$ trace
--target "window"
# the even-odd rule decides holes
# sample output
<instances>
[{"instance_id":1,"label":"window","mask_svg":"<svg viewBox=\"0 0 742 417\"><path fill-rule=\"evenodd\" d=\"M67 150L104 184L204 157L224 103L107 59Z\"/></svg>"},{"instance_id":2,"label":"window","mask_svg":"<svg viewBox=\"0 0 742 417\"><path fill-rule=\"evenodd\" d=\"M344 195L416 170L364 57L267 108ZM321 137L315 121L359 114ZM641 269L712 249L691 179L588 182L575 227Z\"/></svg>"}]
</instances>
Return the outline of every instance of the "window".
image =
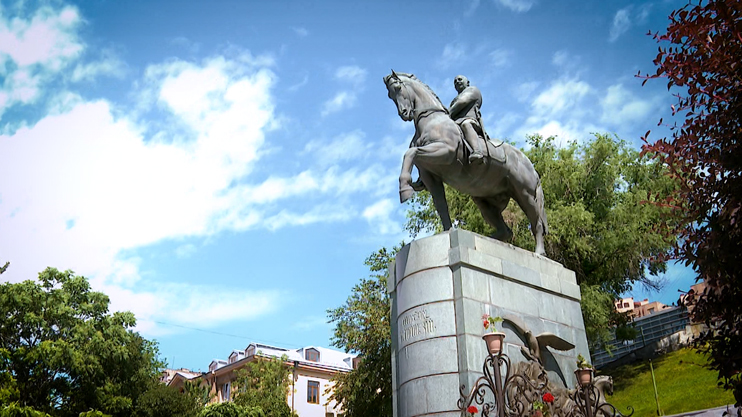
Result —
<instances>
[{"instance_id":1,"label":"window","mask_svg":"<svg viewBox=\"0 0 742 417\"><path fill-rule=\"evenodd\" d=\"M333 413L329 412L326 412L326 413L325 417L335 417Z\"/></svg>"},{"instance_id":2,"label":"window","mask_svg":"<svg viewBox=\"0 0 742 417\"><path fill-rule=\"evenodd\" d=\"M319 351L315 349L307 349L305 352L305 359L309 361L319 362L320 354L319 356Z\"/></svg>"},{"instance_id":3,"label":"window","mask_svg":"<svg viewBox=\"0 0 742 417\"><path fill-rule=\"evenodd\" d=\"M319 381L308 381L307 394L307 402L314 404L319 404Z\"/></svg>"},{"instance_id":4,"label":"window","mask_svg":"<svg viewBox=\"0 0 742 417\"><path fill-rule=\"evenodd\" d=\"M223 385L223 390L222 395L223 401L229 401L230 399L230 383L228 382Z\"/></svg>"}]
</instances>

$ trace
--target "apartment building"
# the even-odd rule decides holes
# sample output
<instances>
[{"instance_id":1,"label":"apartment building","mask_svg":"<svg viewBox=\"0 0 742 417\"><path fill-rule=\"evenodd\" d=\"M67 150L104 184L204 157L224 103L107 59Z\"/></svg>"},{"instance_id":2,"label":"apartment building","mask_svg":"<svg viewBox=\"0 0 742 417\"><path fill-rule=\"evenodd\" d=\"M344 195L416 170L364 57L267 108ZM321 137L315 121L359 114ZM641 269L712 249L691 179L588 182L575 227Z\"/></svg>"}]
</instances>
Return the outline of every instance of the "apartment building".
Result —
<instances>
[{"instance_id":1,"label":"apartment building","mask_svg":"<svg viewBox=\"0 0 742 417\"><path fill-rule=\"evenodd\" d=\"M620 313L628 313L634 319L641 318L669 307L657 301L650 302L646 299L639 301L634 301L633 297L626 298L623 298L615 301L615 308Z\"/></svg>"},{"instance_id":2,"label":"apartment building","mask_svg":"<svg viewBox=\"0 0 742 417\"><path fill-rule=\"evenodd\" d=\"M310 346L298 349L288 349L251 342L244 350L233 350L226 360L216 359L209 364L208 372L193 376L180 372L174 373L167 385L181 387L188 381L208 386L212 394L212 402L231 401L234 389L234 382L237 378L237 371L253 361L287 357L287 366L291 367L292 383L287 398L288 405L301 417L338 417L344 415L341 407L329 398L332 388L331 378L339 372L350 372L357 364L358 358L354 355L322 347Z\"/></svg>"}]
</instances>

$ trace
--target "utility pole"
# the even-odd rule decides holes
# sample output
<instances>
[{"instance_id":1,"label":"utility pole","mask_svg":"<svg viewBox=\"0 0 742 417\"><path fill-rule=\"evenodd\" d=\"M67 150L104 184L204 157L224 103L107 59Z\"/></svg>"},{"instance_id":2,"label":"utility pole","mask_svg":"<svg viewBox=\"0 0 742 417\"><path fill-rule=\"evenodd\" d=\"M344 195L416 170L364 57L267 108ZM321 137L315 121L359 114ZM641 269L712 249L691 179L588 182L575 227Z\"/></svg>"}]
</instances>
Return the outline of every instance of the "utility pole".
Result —
<instances>
[{"instance_id":1,"label":"utility pole","mask_svg":"<svg viewBox=\"0 0 742 417\"><path fill-rule=\"evenodd\" d=\"M657 409L656 407L657 416L662 416L663 414L661 410L658 398L658 393L656 385L655 377L652 362L650 358L649 360L650 368L651 372L654 391L656 404Z\"/></svg>"}]
</instances>

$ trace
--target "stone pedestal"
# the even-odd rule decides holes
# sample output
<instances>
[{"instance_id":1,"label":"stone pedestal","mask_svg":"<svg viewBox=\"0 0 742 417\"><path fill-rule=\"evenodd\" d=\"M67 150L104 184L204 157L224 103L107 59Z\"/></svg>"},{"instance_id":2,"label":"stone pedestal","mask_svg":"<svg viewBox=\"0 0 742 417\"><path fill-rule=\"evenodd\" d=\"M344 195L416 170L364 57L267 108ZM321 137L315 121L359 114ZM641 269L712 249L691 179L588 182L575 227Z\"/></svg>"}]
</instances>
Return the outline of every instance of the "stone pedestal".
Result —
<instances>
[{"instance_id":1,"label":"stone pedestal","mask_svg":"<svg viewBox=\"0 0 742 417\"><path fill-rule=\"evenodd\" d=\"M485 331L481 320L483 313L517 318L535 335L545 332L551 332L575 345L575 349L564 352L551 350L543 355L550 381L574 387L575 357L580 353L589 359L585 330L579 303L580 293L574 273L556 262L510 245L463 230L453 230L412 242L399 252L389 274L388 291L391 295L393 388L395 417L416 417L434 414L438 417L458 416L457 402L461 385L471 388L482 373L482 364L486 354L485 345L481 338ZM499 324L498 329L506 333L505 351L514 363L526 360L519 350L524 343L510 326Z\"/></svg>"}]
</instances>

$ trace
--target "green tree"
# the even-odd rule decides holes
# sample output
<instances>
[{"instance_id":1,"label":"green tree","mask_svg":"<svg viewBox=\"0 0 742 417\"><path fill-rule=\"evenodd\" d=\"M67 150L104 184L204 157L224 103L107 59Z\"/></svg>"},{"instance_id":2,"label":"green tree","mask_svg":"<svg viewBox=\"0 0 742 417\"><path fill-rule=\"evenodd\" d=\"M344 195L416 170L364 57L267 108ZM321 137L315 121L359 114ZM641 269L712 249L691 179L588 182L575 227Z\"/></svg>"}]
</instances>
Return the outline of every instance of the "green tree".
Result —
<instances>
[{"instance_id":1,"label":"green tree","mask_svg":"<svg viewBox=\"0 0 742 417\"><path fill-rule=\"evenodd\" d=\"M184 381L184 392L188 395L194 398L199 407L202 407L206 405L211 401L214 396L211 392L209 385L204 385L199 382Z\"/></svg>"},{"instance_id":2,"label":"green tree","mask_svg":"<svg viewBox=\"0 0 742 417\"><path fill-rule=\"evenodd\" d=\"M56 416L76 416L96 409L113 416L130 416L136 401L157 375L161 364L157 359L157 346L130 329L136 324L133 314L126 312L108 313L108 296L91 290L87 280L68 271L62 272L49 267L39 274L38 282L6 283L0 285L0 317L4 317L0 330L0 378L11 386L2 391L4 405L14 403Z\"/></svg>"},{"instance_id":3,"label":"green tree","mask_svg":"<svg viewBox=\"0 0 742 417\"><path fill-rule=\"evenodd\" d=\"M627 318L614 312L613 300L639 282L655 289L661 284L656 275L665 271L666 265L662 258L669 250L674 240L673 235L656 227L670 210L646 202L663 201L675 187L675 182L665 176L663 165L652 161L616 138L599 134L584 144L571 143L558 148L552 139L536 135L528 137L529 149L525 152L541 177L549 226L545 244L548 257L575 271L582 293L582 309L589 341L594 348L610 338L609 326L624 324ZM451 188L446 189L452 219L457 220L462 228L490 236L494 231L483 219L471 199ZM414 236L421 232L439 232L441 225L428 193L423 192L416 195L408 215L407 230ZM513 244L532 251L534 244L526 217L512 200L503 215L514 231Z\"/></svg>"},{"instance_id":4,"label":"green tree","mask_svg":"<svg viewBox=\"0 0 742 417\"><path fill-rule=\"evenodd\" d=\"M182 393L177 389L152 380L150 388L141 395L138 399L134 409L133 417L196 417L202 406L199 402L198 398L187 393Z\"/></svg>"},{"instance_id":5,"label":"green tree","mask_svg":"<svg viewBox=\"0 0 742 417\"><path fill-rule=\"evenodd\" d=\"M332 339L333 346L359 354L361 361L357 368L348 373L339 373L334 377L335 385L331 398L341 404L348 417L374 417L392 416L391 349L390 314L389 298L386 289L388 266L399 248L389 250L383 248L366 259L365 263L370 269L372 273L371 277L363 279L353 289L351 294L343 306L328 311L329 321L336 325Z\"/></svg>"},{"instance_id":6,"label":"green tree","mask_svg":"<svg viewBox=\"0 0 742 417\"><path fill-rule=\"evenodd\" d=\"M41 412L36 410L31 407L21 406L16 403L11 403L4 406L0 406L0 417L50 417L49 414Z\"/></svg>"},{"instance_id":7,"label":"green tree","mask_svg":"<svg viewBox=\"0 0 742 417\"><path fill-rule=\"evenodd\" d=\"M739 266L742 260L742 86L742 3L737 0L705 0L691 3L671 13L667 33L653 35L660 45L655 61L658 70L644 79L662 79L677 99L672 112L683 120L681 125L672 125L672 138L663 138L652 143L646 139L645 150L667 165L672 176L678 180L680 187L667 202L683 220L677 230L680 237L674 255L693 268L699 280L706 281L707 289L703 294L691 294L686 300L692 307L693 320L705 323L710 329L697 340L697 346L710 357L710 367L718 371L720 382L725 388L733 390L737 406L742 405L742 303L742 279Z\"/></svg>"},{"instance_id":8,"label":"green tree","mask_svg":"<svg viewBox=\"0 0 742 417\"><path fill-rule=\"evenodd\" d=\"M287 356L279 358L268 358L262 357L255 361L248 363L246 367L239 371L234 384L236 391L234 395L234 403L250 410L257 408L263 411L266 416L277 417L292 417L292 411L286 401L291 383L291 369L287 364Z\"/></svg>"},{"instance_id":9,"label":"green tree","mask_svg":"<svg viewBox=\"0 0 742 417\"><path fill-rule=\"evenodd\" d=\"M198 416L201 417L265 417L266 415L260 407L250 407L239 405L233 402L223 402L221 403L208 405L201 410Z\"/></svg>"}]
</instances>

